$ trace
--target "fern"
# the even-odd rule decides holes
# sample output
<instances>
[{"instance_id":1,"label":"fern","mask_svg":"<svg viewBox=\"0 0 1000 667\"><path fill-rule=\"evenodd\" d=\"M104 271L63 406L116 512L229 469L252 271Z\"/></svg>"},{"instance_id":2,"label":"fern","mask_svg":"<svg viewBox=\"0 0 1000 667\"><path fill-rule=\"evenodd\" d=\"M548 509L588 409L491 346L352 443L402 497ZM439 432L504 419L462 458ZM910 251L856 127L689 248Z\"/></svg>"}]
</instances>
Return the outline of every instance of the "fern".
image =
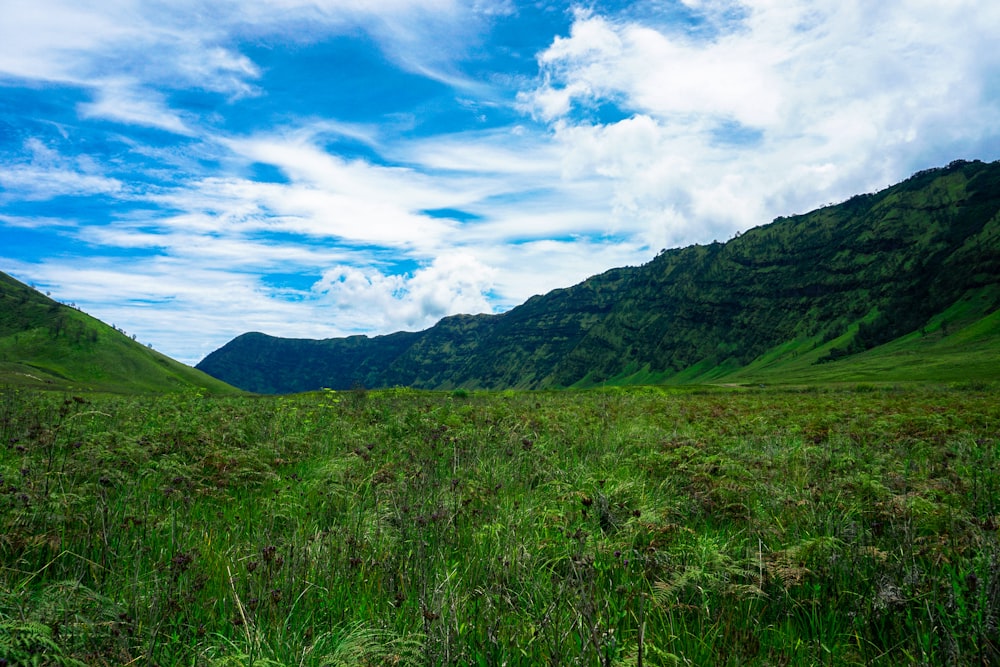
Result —
<instances>
[{"instance_id":1,"label":"fern","mask_svg":"<svg viewBox=\"0 0 1000 667\"><path fill-rule=\"evenodd\" d=\"M344 629L341 633L333 632L322 635L312 646L311 651L322 655L320 662L321 667L349 667L353 665L375 664L412 665L419 664L423 645L418 639L397 636L390 631L371 628L359 623Z\"/></svg>"},{"instance_id":2,"label":"fern","mask_svg":"<svg viewBox=\"0 0 1000 667\"><path fill-rule=\"evenodd\" d=\"M44 624L31 621L24 622L0 621L0 658L5 664L18 665L54 665L62 667L84 667L84 663L63 654L61 647L54 641L52 628Z\"/></svg>"}]
</instances>

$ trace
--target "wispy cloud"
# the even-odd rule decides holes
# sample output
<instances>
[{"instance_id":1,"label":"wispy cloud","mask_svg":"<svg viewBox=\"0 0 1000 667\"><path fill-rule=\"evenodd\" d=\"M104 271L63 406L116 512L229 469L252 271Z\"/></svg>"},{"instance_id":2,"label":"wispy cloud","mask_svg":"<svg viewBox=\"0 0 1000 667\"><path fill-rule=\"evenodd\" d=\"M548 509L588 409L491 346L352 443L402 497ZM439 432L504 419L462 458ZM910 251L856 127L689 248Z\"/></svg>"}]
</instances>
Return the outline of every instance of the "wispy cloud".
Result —
<instances>
[{"instance_id":1,"label":"wispy cloud","mask_svg":"<svg viewBox=\"0 0 1000 667\"><path fill-rule=\"evenodd\" d=\"M78 108L79 114L84 119L99 118L163 130L182 135L191 135L195 132L185 124L179 113L171 110L158 92L146 90L132 82L124 81L105 82L96 82L95 100L80 104Z\"/></svg>"},{"instance_id":2,"label":"wispy cloud","mask_svg":"<svg viewBox=\"0 0 1000 667\"><path fill-rule=\"evenodd\" d=\"M11 201L16 198L22 200L46 200L57 196L78 195L105 195L121 193L125 188L119 180L105 176L101 167L85 155L67 157L60 154L36 138L31 138L24 142L17 158L7 163L0 171L0 185L4 186L0 194L0 202Z\"/></svg>"}]
</instances>

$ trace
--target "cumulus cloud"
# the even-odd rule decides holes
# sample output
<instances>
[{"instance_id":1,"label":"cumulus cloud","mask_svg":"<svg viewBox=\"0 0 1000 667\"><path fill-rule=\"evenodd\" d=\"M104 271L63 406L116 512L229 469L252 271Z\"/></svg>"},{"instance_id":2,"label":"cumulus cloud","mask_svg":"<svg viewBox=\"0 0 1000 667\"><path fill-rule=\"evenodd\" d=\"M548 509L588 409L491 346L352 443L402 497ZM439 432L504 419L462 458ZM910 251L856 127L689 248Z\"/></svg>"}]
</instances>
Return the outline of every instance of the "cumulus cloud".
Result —
<instances>
[{"instance_id":1,"label":"cumulus cloud","mask_svg":"<svg viewBox=\"0 0 1000 667\"><path fill-rule=\"evenodd\" d=\"M353 266L338 266L325 271L322 279L313 286L314 291L323 295L323 302L346 318L350 328L359 331L381 331L425 329L446 315L456 313L474 313L491 312L491 307L487 295L492 286L496 271L467 253L452 253L435 258L429 265L410 274L398 275L387 275L375 269L363 269Z\"/></svg>"},{"instance_id":2,"label":"cumulus cloud","mask_svg":"<svg viewBox=\"0 0 1000 667\"><path fill-rule=\"evenodd\" d=\"M775 215L796 212L897 180L918 169L969 156L954 151L982 149L984 139L1000 135L980 114L997 112L997 100L983 98L982 84L989 76L968 77L980 57L994 78L1000 71L990 46L1000 17L1000 4L984 2L949 4L912 1L892 4L803 2L798 3L690 1L686 5L707 15L728 17L719 35L681 34L587 12L579 12L568 36L557 38L538 58L544 76L539 87L521 95L521 103L552 125L576 174L603 174L614 181L616 211L646 225L648 237L678 242L702 239L764 222ZM628 116L623 120L599 125L580 118L576 111L611 101ZM973 123L955 121L979 115Z\"/></svg>"}]
</instances>

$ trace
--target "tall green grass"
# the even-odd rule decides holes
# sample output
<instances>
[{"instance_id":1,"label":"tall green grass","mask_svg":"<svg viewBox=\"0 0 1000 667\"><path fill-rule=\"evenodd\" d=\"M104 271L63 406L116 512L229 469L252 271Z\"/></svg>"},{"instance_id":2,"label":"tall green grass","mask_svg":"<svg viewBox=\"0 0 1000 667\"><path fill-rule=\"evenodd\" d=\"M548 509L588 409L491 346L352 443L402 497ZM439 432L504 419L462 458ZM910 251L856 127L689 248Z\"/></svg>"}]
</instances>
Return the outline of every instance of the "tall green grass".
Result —
<instances>
[{"instance_id":1,"label":"tall green grass","mask_svg":"<svg viewBox=\"0 0 1000 667\"><path fill-rule=\"evenodd\" d=\"M331 392L284 397L125 397L0 391L0 658L9 664L186 665L465 665L532 664L641 665L984 664L999 661L997 615L1000 605L998 393L988 385L931 388L750 391L632 389L584 392L425 393L406 390Z\"/></svg>"}]
</instances>

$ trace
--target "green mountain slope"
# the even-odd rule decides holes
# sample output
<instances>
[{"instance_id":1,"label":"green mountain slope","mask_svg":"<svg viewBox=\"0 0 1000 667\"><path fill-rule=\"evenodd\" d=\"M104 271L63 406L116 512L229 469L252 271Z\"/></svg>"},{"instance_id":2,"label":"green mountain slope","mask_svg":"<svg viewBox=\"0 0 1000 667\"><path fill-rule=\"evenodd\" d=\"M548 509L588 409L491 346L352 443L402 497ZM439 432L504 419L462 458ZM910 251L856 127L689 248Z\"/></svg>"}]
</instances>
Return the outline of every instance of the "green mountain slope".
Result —
<instances>
[{"instance_id":1,"label":"green mountain slope","mask_svg":"<svg viewBox=\"0 0 1000 667\"><path fill-rule=\"evenodd\" d=\"M572 287L537 296L505 314L449 317L424 332L318 341L279 339L257 334L243 335L207 357L197 367L240 387L254 391L287 392L326 387L406 385L429 388L568 387L605 383L806 381L1000 378L996 312L1000 304L1000 163L962 162L923 172L877 194L859 195L843 203L755 228L728 242L665 251L644 266L611 270Z\"/></svg>"},{"instance_id":2,"label":"green mountain slope","mask_svg":"<svg viewBox=\"0 0 1000 667\"><path fill-rule=\"evenodd\" d=\"M223 382L169 358L134 341L121 332L75 309L52 300L0 271L0 384L62 389L126 392L162 392L198 389L216 393L230 393L238 390Z\"/></svg>"}]
</instances>

